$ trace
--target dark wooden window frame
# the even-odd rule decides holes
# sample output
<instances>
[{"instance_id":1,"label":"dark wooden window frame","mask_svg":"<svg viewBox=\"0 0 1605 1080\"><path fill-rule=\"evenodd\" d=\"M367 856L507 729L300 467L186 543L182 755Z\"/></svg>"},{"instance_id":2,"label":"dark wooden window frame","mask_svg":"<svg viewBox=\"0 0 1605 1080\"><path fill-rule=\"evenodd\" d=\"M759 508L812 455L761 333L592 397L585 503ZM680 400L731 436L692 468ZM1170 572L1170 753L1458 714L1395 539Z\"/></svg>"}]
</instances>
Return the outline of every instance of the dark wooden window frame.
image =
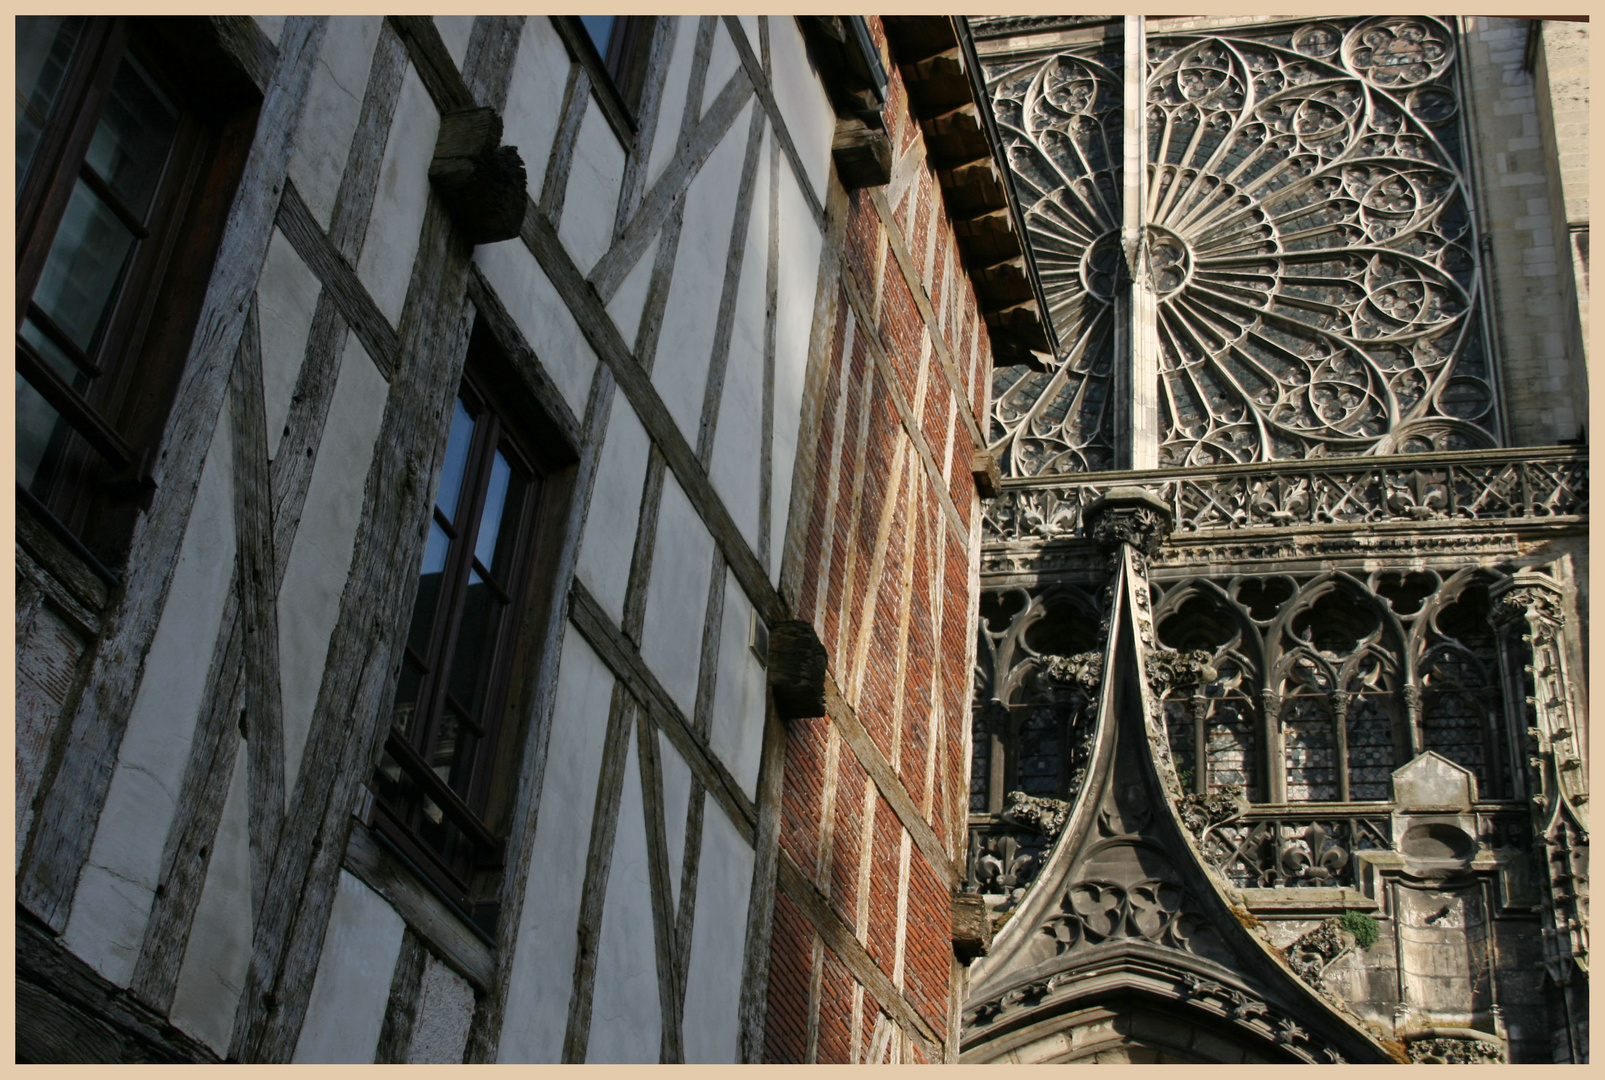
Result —
<instances>
[{"instance_id":1,"label":"dark wooden window frame","mask_svg":"<svg viewBox=\"0 0 1605 1080\"><path fill-rule=\"evenodd\" d=\"M66 465L42 498L17 483L18 501L101 577L113 581L136 513L149 503L152 459L177 385L224 225L248 150L261 97L244 72L228 59L207 19L88 18L16 199L16 368L71 428L59 452ZM76 184L81 177L124 220L133 216L87 169L84 160L124 56L132 56L180 111L177 129L146 220L129 227L138 240L116 283L101 326L86 351L76 348L31 302ZM22 323L32 310L35 323L96 382L81 393L53 370L21 336Z\"/></svg>"},{"instance_id":2,"label":"dark wooden window frame","mask_svg":"<svg viewBox=\"0 0 1605 1080\"><path fill-rule=\"evenodd\" d=\"M546 413L505 347L481 318L473 332L462 387L481 407L479 418L495 417L493 434L478 425L462 484L469 496L476 531L483 504L485 471L495 448L511 446L535 485L522 506L509 589L510 601L497 636L492 673L482 715L484 732L475 755L467 798L459 797L430 769L426 755L438 728L444 689L437 681L419 686L419 709L433 710L415 726L411 741L392 726L383 748L411 783L400 802L387 801L380 792L377 774L368 823L380 841L403 859L422 882L489 942L499 913L496 896L503 860L504 836L526 733L535 673L546 647L546 625L556 597L554 582L561 552L564 521L573 494L577 453L545 418ZM466 537L450 545L431 637L431 672L443 676L456 642L441 638L445 628L460 616L472 545ZM467 842L461 857L449 862L416 832L424 793L433 799ZM430 521L440 520L431 496Z\"/></svg>"},{"instance_id":3,"label":"dark wooden window frame","mask_svg":"<svg viewBox=\"0 0 1605 1080\"><path fill-rule=\"evenodd\" d=\"M586 68L597 102L627 152L634 149L637 128L635 118L645 81L648 54L657 16L616 16L621 21L610 36L607 56L600 54L578 16L550 16L572 59Z\"/></svg>"}]
</instances>

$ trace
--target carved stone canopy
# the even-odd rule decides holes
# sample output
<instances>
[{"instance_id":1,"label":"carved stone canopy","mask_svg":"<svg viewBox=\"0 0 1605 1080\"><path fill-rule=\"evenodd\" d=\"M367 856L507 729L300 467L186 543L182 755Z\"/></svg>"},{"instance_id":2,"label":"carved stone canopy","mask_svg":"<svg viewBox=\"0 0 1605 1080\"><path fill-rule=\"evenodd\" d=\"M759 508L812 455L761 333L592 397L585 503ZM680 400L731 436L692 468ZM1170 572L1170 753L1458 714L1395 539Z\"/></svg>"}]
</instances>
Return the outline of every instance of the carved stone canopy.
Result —
<instances>
[{"instance_id":1,"label":"carved stone canopy","mask_svg":"<svg viewBox=\"0 0 1605 1080\"><path fill-rule=\"evenodd\" d=\"M1128 544L1148 558L1155 557L1172 530L1174 517L1169 506L1144 488L1132 486L1113 488L1086 507L1083 516L1087 534L1106 552L1116 551L1121 544Z\"/></svg>"}]
</instances>

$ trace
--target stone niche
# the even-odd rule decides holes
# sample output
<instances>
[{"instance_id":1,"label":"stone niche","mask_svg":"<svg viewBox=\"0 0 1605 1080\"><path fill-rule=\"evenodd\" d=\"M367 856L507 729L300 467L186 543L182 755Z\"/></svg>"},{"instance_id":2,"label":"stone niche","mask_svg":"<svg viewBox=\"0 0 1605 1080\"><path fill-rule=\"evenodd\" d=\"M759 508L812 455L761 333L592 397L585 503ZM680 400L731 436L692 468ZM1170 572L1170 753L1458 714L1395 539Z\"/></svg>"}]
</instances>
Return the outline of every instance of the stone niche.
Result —
<instances>
[{"instance_id":1,"label":"stone niche","mask_svg":"<svg viewBox=\"0 0 1605 1080\"><path fill-rule=\"evenodd\" d=\"M1477 796L1477 778L1465 768L1429 750L1392 773L1396 807L1392 815L1395 846L1410 873L1430 879L1468 871L1478 852L1476 818L1472 808Z\"/></svg>"}]
</instances>

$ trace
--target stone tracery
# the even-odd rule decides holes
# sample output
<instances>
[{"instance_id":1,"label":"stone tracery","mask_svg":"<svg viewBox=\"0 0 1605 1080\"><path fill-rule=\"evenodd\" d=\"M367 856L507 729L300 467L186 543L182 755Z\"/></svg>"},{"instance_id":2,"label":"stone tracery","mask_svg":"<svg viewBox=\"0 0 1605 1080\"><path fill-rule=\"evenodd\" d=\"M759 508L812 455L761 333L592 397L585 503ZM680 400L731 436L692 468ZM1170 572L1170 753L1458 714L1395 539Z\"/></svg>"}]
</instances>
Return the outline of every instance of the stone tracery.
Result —
<instances>
[{"instance_id":1,"label":"stone tracery","mask_svg":"<svg viewBox=\"0 0 1605 1080\"><path fill-rule=\"evenodd\" d=\"M1452 32L1431 17L1388 17L1212 34L1148 38L1145 260L1157 298L1161 465L1193 465L1351 454L1484 448L1495 444L1494 396L1479 317L1476 245L1463 182ZM1131 361L1117 354L1116 296L1125 266L1120 256L1122 103L1119 54L1100 43L987 73L1061 351L1055 371L1000 367L995 378L992 440L1009 476L1102 470L1112 465L1114 366Z\"/></svg>"}]
</instances>

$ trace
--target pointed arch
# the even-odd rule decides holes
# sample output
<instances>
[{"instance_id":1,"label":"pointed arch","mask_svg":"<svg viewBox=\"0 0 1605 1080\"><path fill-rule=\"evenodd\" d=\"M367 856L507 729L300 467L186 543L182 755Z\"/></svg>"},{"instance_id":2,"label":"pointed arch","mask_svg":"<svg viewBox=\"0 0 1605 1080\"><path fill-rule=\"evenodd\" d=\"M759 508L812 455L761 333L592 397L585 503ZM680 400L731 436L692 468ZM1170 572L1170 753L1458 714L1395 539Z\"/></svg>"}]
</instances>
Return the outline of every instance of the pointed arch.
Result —
<instances>
[{"instance_id":1,"label":"pointed arch","mask_svg":"<svg viewBox=\"0 0 1605 1080\"><path fill-rule=\"evenodd\" d=\"M1264 671L1262 635L1249 614L1225 589L1207 579L1193 579L1170 588L1154 610L1154 622L1161 644L1180 650L1206 649L1217 674L1213 681L1190 691L1171 690L1163 704L1171 752L1184 789L1202 795L1236 785L1250 801L1263 801L1265 749L1259 703Z\"/></svg>"}]
</instances>

